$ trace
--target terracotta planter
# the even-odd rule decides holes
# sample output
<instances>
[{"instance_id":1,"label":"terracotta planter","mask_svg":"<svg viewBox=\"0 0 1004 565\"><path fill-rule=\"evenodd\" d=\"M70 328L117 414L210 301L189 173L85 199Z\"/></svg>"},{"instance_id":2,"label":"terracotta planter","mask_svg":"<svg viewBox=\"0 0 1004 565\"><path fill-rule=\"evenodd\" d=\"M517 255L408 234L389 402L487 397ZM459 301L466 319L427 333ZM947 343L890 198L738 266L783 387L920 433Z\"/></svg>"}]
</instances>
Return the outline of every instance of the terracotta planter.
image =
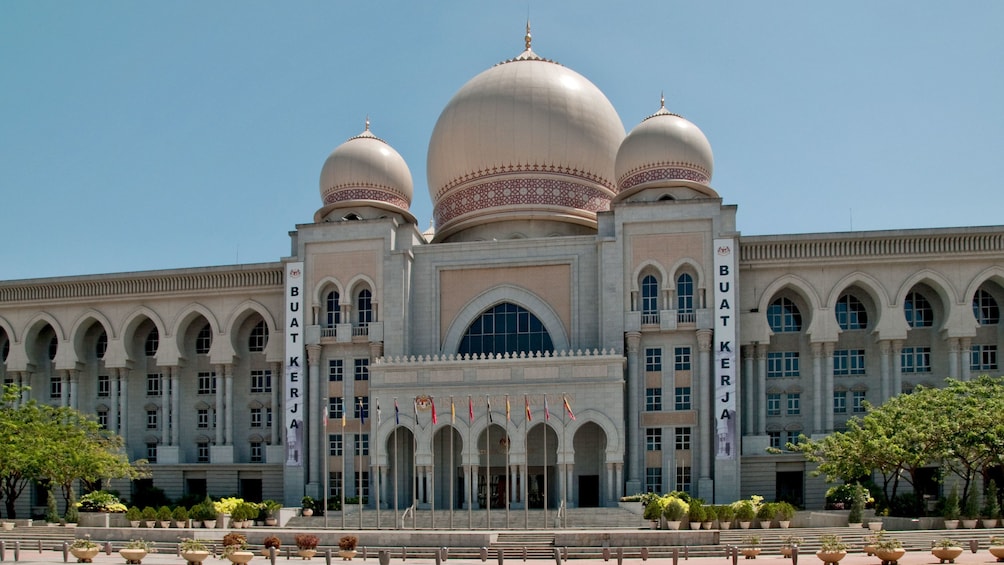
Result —
<instances>
[{"instance_id":1,"label":"terracotta planter","mask_svg":"<svg viewBox=\"0 0 1004 565\"><path fill-rule=\"evenodd\" d=\"M903 548L887 549L877 548L875 554L875 555L882 563L882 565L897 565L899 559L901 559L907 551Z\"/></svg>"},{"instance_id":2,"label":"terracotta planter","mask_svg":"<svg viewBox=\"0 0 1004 565\"><path fill-rule=\"evenodd\" d=\"M826 565L839 563L838 562L848 555L846 551L824 551L820 550L815 555Z\"/></svg>"},{"instance_id":3,"label":"terracotta planter","mask_svg":"<svg viewBox=\"0 0 1004 565\"><path fill-rule=\"evenodd\" d=\"M91 563L93 559L100 551L100 547L93 547L91 548L70 548L70 553L77 558L77 563Z\"/></svg>"},{"instance_id":4,"label":"terracotta planter","mask_svg":"<svg viewBox=\"0 0 1004 565\"><path fill-rule=\"evenodd\" d=\"M780 549L781 556L787 558L791 558L793 551L792 547L784 546L783 545Z\"/></svg>"},{"instance_id":5,"label":"terracotta planter","mask_svg":"<svg viewBox=\"0 0 1004 565\"><path fill-rule=\"evenodd\" d=\"M262 556L268 558L270 557L270 549L272 548L263 548L261 551ZM277 558L280 554L280 548L274 548Z\"/></svg>"},{"instance_id":6,"label":"terracotta planter","mask_svg":"<svg viewBox=\"0 0 1004 565\"><path fill-rule=\"evenodd\" d=\"M730 529L732 524L731 521L727 521L723 522L719 522L719 529L724 530L728 530Z\"/></svg>"},{"instance_id":7,"label":"terracotta planter","mask_svg":"<svg viewBox=\"0 0 1004 565\"><path fill-rule=\"evenodd\" d=\"M120 556L124 558L129 565L139 565L144 557L149 553L144 549L136 549L124 548L119 551Z\"/></svg>"},{"instance_id":8,"label":"terracotta planter","mask_svg":"<svg viewBox=\"0 0 1004 565\"><path fill-rule=\"evenodd\" d=\"M701 522L689 522L689 529L692 530L700 530L701 528Z\"/></svg>"},{"instance_id":9,"label":"terracotta planter","mask_svg":"<svg viewBox=\"0 0 1004 565\"><path fill-rule=\"evenodd\" d=\"M306 560L310 560L317 553L317 549L297 549L297 555L301 557L301 559Z\"/></svg>"},{"instance_id":10,"label":"terracotta planter","mask_svg":"<svg viewBox=\"0 0 1004 565\"><path fill-rule=\"evenodd\" d=\"M344 560L351 560L356 554L356 549L347 550L339 549L338 552L339 556Z\"/></svg>"},{"instance_id":11,"label":"terracotta planter","mask_svg":"<svg viewBox=\"0 0 1004 565\"><path fill-rule=\"evenodd\" d=\"M205 520L201 523L203 523L203 527L209 529L215 529L217 524L217 520Z\"/></svg>"},{"instance_id":12,"label":"terracotta planter","mask_svg":"<svg viewBox=\"0 0 1004 565\"><path fill-rule=\"evenodd\" d=\"M713 521L704 521L706 522L702 522L702 529L708 530L712 529L713 525Z\"/></svg>"},{"instance_id":13,"label":"terracotta planter","mask_svg":"<svg viewBox=\"0 0 1004 565\"><path fill-rule=\"evenodd\" d=\"M931 552L939 561L941 563L955 563L955 559L959 557L963 552L963 547L933 547Z\"/></svg>"},{"instance_id":14,"label":"terracotta planter","mask_svg":"<svg viewBox=\"0 0 1004 565\"><path fill-rule=\"evenodd\" d=\"M762 549L757 547L755 548L740 548L740 551L743 555L745 559L755 559L761 553Z\"/></svg>"},{"instance_id":15,"label":"terracotta planter","mask_svg":"<svg viewBox=\"0 0 1004 565\"><path fill-rule=\"evenodd\" d=\"M137 520L133 520L135 521L129 521L130 527L134 528L138 528L140 525L141 521Z\"/></svg>"},{"instance_id":16,"label":"terracotta planter","mask_svg":"<svg viewBox=\"0 0 1004 565\"><path fill-rule=\"evenodd\" d=\"M1004 562L1004 546L989 546L989 552L995 557L998 562Z\"/></svg>"},{"instance_id":17,"label":"terracotta planter","mask_svg":"<svg viewBox=\"0 0 1004 565\"><path fill-rule=\"evenodd\" d=\"M874 544L873 543L869 543L865 545L864 544L863 551L866 555L867 556L871 556L875 554L876 548Z\"/></svg>"},{"instance_id":18,"label":"terracotta planter","mask_svg":"<svg viewBox=\"0 0 1004 565\"><path fill-rule=\"evenodd\" d=\"M249 562L254 557L254 553L250 551L236 551L226 556L230 561L235 564L244 564Z\"/></svg>"},{"instance_id":19,"label":"terracotta planter","mask_svg":"<svg viewBox=\"0 0 1004 565\"><path fill-rule=\"evenodd\" d=\"M196 551L181 551L180 553L181 557L185 560L188 565L199 565L211 555L209 551L194 550Z\"/></svg>"}]
</instances>

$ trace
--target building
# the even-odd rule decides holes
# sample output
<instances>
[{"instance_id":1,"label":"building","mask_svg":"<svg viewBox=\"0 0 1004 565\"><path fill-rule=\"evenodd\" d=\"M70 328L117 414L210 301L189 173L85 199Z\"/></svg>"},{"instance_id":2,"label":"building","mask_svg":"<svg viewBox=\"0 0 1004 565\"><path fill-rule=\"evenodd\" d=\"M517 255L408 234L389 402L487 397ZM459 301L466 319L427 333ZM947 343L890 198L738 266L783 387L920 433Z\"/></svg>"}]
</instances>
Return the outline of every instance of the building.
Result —
<instances>
[{"instance_id":1,"label":"building","mask_svg":"<svg viewBox=\"0 0 1004 565\"><path fill-rule=\"evenodd\" d=\"M442 111L428 147L428 184L436 227L423 232L410 211L414 184L406 162L369 128L338 146L321 168L319 210L292 233L290 255L274 263L0 282L0 374L5 382L30 386L33 399L77 407L125 437L130 457L150 459L154 484L169 495L238 493L249 499L274 498L296 506L302 496L366 496L370 506L444 508L606 506L635 491L683 489L719 504L758 493L820 508L825 487L799 455L767 452L802 434L816 436L839 430L847 419L899 392L998 369L1000 303L1004 298L1004 227L960 228L741 237L734 207L712 189L712 146L697 126L662 106L628 132L602 91L576 72L535 54L527 32L525 51L469 80ZM41 505L34 492L19 504Z\"/></svg>"}]
</instances>

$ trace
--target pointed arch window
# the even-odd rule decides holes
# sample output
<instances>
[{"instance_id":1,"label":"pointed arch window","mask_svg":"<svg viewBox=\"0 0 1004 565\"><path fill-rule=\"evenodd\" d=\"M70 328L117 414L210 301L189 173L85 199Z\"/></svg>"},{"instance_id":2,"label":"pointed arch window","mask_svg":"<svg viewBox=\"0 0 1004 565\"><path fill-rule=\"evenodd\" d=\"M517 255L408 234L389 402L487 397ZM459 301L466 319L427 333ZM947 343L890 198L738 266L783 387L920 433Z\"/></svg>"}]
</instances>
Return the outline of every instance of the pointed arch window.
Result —
<instances>
[{"instance_id":1,"label":"pointed arch window","mask_svg":"<svg viewBox=\"0 0 1004 565\"><path fill-rule=\"evenodd\" d=\"M268 338L267 327L264 320L260 320L252 330L249 336L249 352L263 352L268 342Z\"/></svg>"},{"instance_id":2,"label":"pointed arch window","mask_svg":"<svg viewBox=\"0 0 1004 565\"><path fill-rule=\"evenodd\" d=\"M802 318L799 310L793 301L786 297L781 297L772 302L768 308L767 314L769 326L773 332L778 333L799 332L802 328Z\"/></svg>"},{"instance_id":3,"label":"pointed arch window","mask_svg":"<svg viewBox=\"0 0 1004 565\"><path fill-rule=\"evenodd\" d=\"M1000 317L999 307L996 301L992 295L984 289L980 289L974 296L973 301L973 311L977 321L981 325L995 325L999 323Z\"/></svg>"},{"instance_id":4,"label":"pointed arch window","mask_svg":"<svg viewBox=\"0 0 1004 565\"><path fill-rule=\"evenodd\" d=\"M372 296L370 289L363 289L358 293L356 302L357 312L357 323L359 327L366 327L373 321Z\"/></svg>"},{"instance_id":5,"label":"pointed arch window","mask_svg":"<svg viewBox=\"0 0 1004 565\"><path fill-rule=\"evenodd\" d=\"M658 323L659 309L658 299L659 287L659 283L655 276L651 275L647 275L642 279L641 286L641 299L642 323Z\"/></svg>"},{"instance_id":6,"label":"pointed arch window","mask_svg":"<svg viewBox=\"0 0 1004 565\"><path fill-rule=\"evenodd\" d=\"M525 353L553 351L554 347L551 337L539 318L521 306L510 303L501 303L483 312L467 329L460 343L458 354L474 354Z\"/></svg>"},{"instance_id":7,"label":"pointed arch window","mask_svg":"<svg viewBox=\"0 0 1004 565\"><path fill-rule=\"evenodd\" d=\"M868 322L867 312L863 303L857 298L850 294L843 294L836 303L835 312L838 324L842 330L855 330L866 329Z\"/></svg>"},{"instance_id":8,"label":"pointed arch window","mask_svg":"<svg viewBox=\"0 0 1004 565\"><path fill-rule=\"evenodd\" d=\"M146 356L151 357L156 356L159 346L159 334L158 330L155 326L147 335L144 346Z\"/></svg>"},{"instance_id":9,"label":"pointed arch window","mask_svg":"<svg viewBox=\"0 0 1004 565\"><path fill-rule=\"evenodd\" d=\"M325 327L329 328L333 328L341 323L340 306L339 308L340 294L336 291L327 292L325 299Z\"/></svg>"},{"instance_id":10,"label":"pointed arch window","mask_svg":"<svg viewBox=\"0 0 1004 565\"><path fill-rule=\"evenodd\" d=\"M929 302L923 295L915 291L909 293L904 301L904 312L907 323L912 328L931 327L933 324L933 311Z\"/></svg>"},{"instance_id":11,"label":"pointed arch window","mask_svg":"<svg viewBox=\"0 0 1004 565\"><path fill-rule=\"evenodd\" d=\"M207 322L199 332L196 338L196 354L208 354L210 350L212 342L211 326Z\"/></svg>"},{"instance_id":12,"label":"pointed arch window","mask_svg":"<svg viewBox=\"0 0 1004 565\"><path fill-rule=\"evenodd\" d=\"M693 277L687 273L683 273L677 278L676 285L678 321L683 323L694 322L694 286Z\"/></svg>"},{"instance_id":13,"label":"pointed arch window","mask_svg":"<svg viewBox=\"0 0 1004 565\"><path fill-rule=\"evenodd\" d=\"M106 331L102 331L98 337L95 346L95 354L97 359L102 359L107 351L108 344L108 340Z\"/></svg>"},{"instance_id":14,"label":"pointed arch window","mask_svg":"<svg viewBox=\"0 0 1004 565\"><path fill-rule=\"evenodd\" d=\"M54 334L49 341L48 352L48 356L50 361L55 359L58 349L58 339Z\"/></svg>"}]
</instances>

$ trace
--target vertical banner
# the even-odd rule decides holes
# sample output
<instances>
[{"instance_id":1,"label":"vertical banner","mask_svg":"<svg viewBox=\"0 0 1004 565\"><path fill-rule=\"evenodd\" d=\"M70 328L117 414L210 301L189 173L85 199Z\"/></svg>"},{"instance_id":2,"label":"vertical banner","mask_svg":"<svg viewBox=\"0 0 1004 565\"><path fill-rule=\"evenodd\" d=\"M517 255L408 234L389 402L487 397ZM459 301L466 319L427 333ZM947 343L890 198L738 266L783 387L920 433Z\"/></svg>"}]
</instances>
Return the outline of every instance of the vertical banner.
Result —
<instances>
[{"instance_id":1,"label":"vertical banner","mask_svg":"<svg viewBox=\"0 0 1004 565\"><path fill-rule=\"evenodd\" d=\"M736 363L738 311L735 292L736 248L735 239L714 239L714 276L714 363L715 393L713 412L716 419L716 432L717 438L716 459L736 460L738 444L737 437L736 383L737 379Z\"/></svg>"},{"instance_id":2,"label":"vertical banner","mask_svg":"<svg viewBox=\"0 0 1004 565\"><path fill-rule=\"evenodd\" d=\"M299 467L303 465L304 453L304 410L303 401L305 389L304 373L302 364L303 354L303 262L290 262L286 266L285 300L286 304L285 321L285 357L284 361L285 389L284 407L285 411L286 445L286 466Z\"/></svg>"}]
</instances>

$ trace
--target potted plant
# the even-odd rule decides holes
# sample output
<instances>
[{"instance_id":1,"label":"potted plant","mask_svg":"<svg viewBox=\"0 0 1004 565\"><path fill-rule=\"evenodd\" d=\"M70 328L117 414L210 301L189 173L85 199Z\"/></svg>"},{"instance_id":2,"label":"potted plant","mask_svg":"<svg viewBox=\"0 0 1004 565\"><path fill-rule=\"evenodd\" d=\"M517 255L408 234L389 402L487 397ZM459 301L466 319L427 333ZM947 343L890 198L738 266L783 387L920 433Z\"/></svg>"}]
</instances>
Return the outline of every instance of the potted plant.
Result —
<instances>
[{"instance_id":1,"label":"potted plant","mask_svg":"<svg viewBox=\"0 0 1004 565\"><path fill-rule=\"evenodd\" d=\"M735 502L732 506L735 509L736 519L742 529L748 529L755 517L755 510L751 501L749 500L743 500Z\"/></svg>"},{"instance_id":2,"label":"potted plant","mask_svg":"<svg viewBox=\"0 0 1004 565\"><path fill-rule=\"evenodd\" d=\"M995 528L997 524L1000 512L1000 508L998 502L998 490L995 480L990 480L985 494L984 503L982 511L982 524L984 528Z\"/></svg>"},{"instance_id":3,"label":"potted plant","mask_svg":"<svg viewBox=\"0 0 1004 565\"><path fill-rule=\"evenodd\" d=\"M277 553L281 546L281 541L277 536L271 535L264 538L262 542L263 547L262 554L266 557L270 557L272 548L274 549Z\"/></svg>"},{"instance_id":4,"label":"potted plant","mask_svg":"<svg viewBox=\"0 0 1004 565\"><path fill-rule=\"evenodd\" d=\"M830 534L820 536L820 548L815 555L826 565L832 565L837 563L847 555L847 546L842 540L841 536Z\"/></svg>"},{"instance_id":5,"label":"potted plant","mask_svg":"<svg viewBox=\"0 0 1004 565\"><path fill-rule=\"evenodd\" d=\"M781 553L783 557L792 558L793 548L803 543L803 538L791 535L787 535L780 538L782 543L781 548Z\"/></svg>"},{"instance_id":6,"label":"potted plant","mask_svg":"<svg viewBox=\"0 0 1004 565\"><path fill-rule=\"evenodd\" d=\"M645 493L642 498L643 510L643 518L650 521L652 525L652 529L659 529L660 521L662 520L665 509L666 503L665 499L654 493Z\"/></svg>"},{"instance_id":7,"label":"potted plant","mask_svg":"<svg viewBox=\"0 0 1004 565\"><path fill-rule=\"evenodd\" d=\"M260 508L259 504L253 502L245 501L237 506L242 510L243 518L243 528L250 528L253 524L254 519L259 516Z\"/></svg>"},{"instance_id":8,"label":"potted plant","mask_svg":"<svg viewBox=\"0 0 1004 565\"><path fill-rule=\"evenodd\" d=\"M684 516L690 512L691 506L681 498L674 496L671 496L662 498L663 510L663 514L666 518L668 527L675 530L679 529Z\"/></svg>"},{"instance_id":9,"label":"potted plant","mask_svg":"<svg viewBox=\"0 0 1004 565\"><path fill-rule=\"evenodd\" d=\"M963 527L967 529L973 529L977 526L979 518L979 510L977 494L975 486L971 485L966 494L962 503L962 507L961 512L962 518L961 522Z\"/></svg>"},{"instance_id":10,"label":"potted plant","mask_svg":"<svg viewBox=\"0 0 1004 565\"><path fill-rule=\"evenodd\" d=\"M119 550L119 554L125 559L127 564L132 565L139 565L145 556L156 551L153 543L140 539L133 539L128 542Z\"/></svg>"},{"instance_id":11,"label":"potted plant","mask_svg":"<svg viewBox=\"0 0 1004 565\"><path fill-rule=\"evenodd\" d=\"M945 528L950 530L958 528L959 523L959 518L961 513L957 488L953 486L949 494L945 499L942 512L944 520Z\"/></svg>"},{"instance_id":12,"label":"potted plant","mask_svg":"<svg viewBox=\"0 0 1004 565\"><path fill-rule=\"evenodd\" d=\"M210 553L206 542L202 540L197 539L183 538L179 545L179 552L181 557L186 560L187 565L201 565L202 562L209 557Z\"/></svg>"},{"instance_id":13,"label":"potted plant","mask_svg":"<svg viewBox=\"0 0 1004 565\"><path fill-rule=\"evenodd\" d=\"M235 505L227 514L230 518L230 528L239 529L244 527L244 521L246 518L246 511L243 505Z\"/></svg>"},{"instance_id":14,"label":"potted plant","mask_svg":"<svg viewBox=\"0 0 1004 565\"><path fill-rule=\"evenodd\" d=\"M145 506L142 511L142 520L146 528L153 528L156 526L157 518L157 510L151 506Z\"/></svg>"},{"instance_id":15,"label":"potted plant","mask_svg":"<svg viewBox=\"0 0 1004 565\"><path fill-rule=\"evenodd\" d=\"M881 529L874 532L874 534L865 537L865 544L862 551L868 556L874 555L876 551L876 545L886 537L886 531Z\"/></svg>"},{"instance_id":16,"label":"potted plant","mask_svg":"<svg viewBox=\"0 0 1004 565\"><path fill-rule=\"evenodd\" d=\"M278 522L278 514L282 507L281 503L277 501L269 499L262 502L262 508L266 515L265 520L265 526L275 526Z\"/></svg>"},{"instance_id":17,"label":"potted plant","mask_svg":"<svg viewBox=\"0 0 1004 565\"><path fill-rule=\"evenodd\" d=\"M100 550L99 546L88 537L74 539L69 547L69 551L76 558L78 563L91 563L94 557L98 554Z\"/></svg>"},{"instance_id":18,"label":"potted plant","mask_svg":"<svg viewBox=\"0 0 1004 565\"><path fill-rule=\"evenodd\" d=\"M304 496L301 500L301 514L308 517L313 515L315 508L316 503L314 499L310 496Z\"/></svg>"},{"instance_id":19,"label":"potted plant","mask_svg":"<svg viewBox=\"0 0 1004 565\"><path fill-rule=\"evenodd\" d=\"M865 489L859 484L855 483L848 518L848 526L854 528L862 528L863 513L866 503Z\"/></svg>"},{"instance_id":20,"label":"potted plant","mask_svg":"<svg viewBox=\"0 0 1004 565\"><path fill-rule=\"evenodd\" d=\"M756 519L758 520L759 524L762 529L769 529L776 513L775 510L775 505L772 503L762 503L756 513Z\"/></svg>"},{"instance_id":21,"label":"potted plant","mask_svg":"<svg viewBox=\"0 0 1004 565\"><path fill-rule=\"evenodd\" d=\"M939 559L939 563L954 563L956 558L960 556L963 552L963 548L957 545L955 541L949 538L943 538L935 542L931 551L934 556Z\"/></svg>"},{"instance_id":22,"label":"potted plant","mask_svg":"<svg viewBox=\"0 0 1004 565\"><path fill-rule=\"evenodd\" d=\"M355 536L347 535L340 538L339 543L339 555L345 560L351 560L356 553L356 546L359 539Z\"/></svg>"},{"instance_id":23,"label":"potted plant","mask_svg":"<svg viewBox=\"0 0 1004 565\"><path fill-rule=\"evenodd\" d=\"M779 527L784 528L788 528L796 512L796 508L790 503L786 501L780 501L774 504L775 517L778 521Z\"/></svg>"},{"instance_id":24,"label":"potted plant","mask_svg":"<svg viewBox=\"0 0 1004 565\"><path fill-rule=\"evenodd\" d=\"M741 553L743 554L745 559L756 559L756 557L761 551L760 544L761 546L761 538L757 535L748 535L742 538L742 542L740 548Z\"/></svg>"},{"instance_id":25,"label":"potted plant","mask_svg":"<svg viewBox=\"0 0 1004 565\"><path fill-rule=\"evenodd\" d=\"M703 509L704 514L702 522L702 528L708 530L709 530L713 527L715 519L717 518L715 506L705 505Z\"/></svg>"},{"instance_id":26,"label":"potted plant","mask_svg":"<svg viewBox=\"0 0 1004 565\"><path fill-rule=\"evenodd\" d=\"M888 537L884 537L875 543L875 556L879 558L883 565L897 565L899 559L905 555L905 551L899 539Z\"/></svg>"},{"instance_id":27,"label":"potted plant","mask_svg":"<svg viewBox=\"0 0 1004 565\"><path fill-rule=\"evenodd\" d=\"M180 528L184 528L188 527L189 514L187 508L182 505L178 505L172 512L172 518L175 523L175 527Z\"/></svg>"},{"instance_id":28,"label":"potted plant","mask_svg":"<svg viewBox=\"0 0 1004 565\"><path fill-rule=\"evenodd\" d=\"M717 515L719 528L723 530L727 530L731 528L732 522L735 517L735 510L731 505L726 504L722 505L718 505L715 510Z\"/></svg>"},{"instance_id":29,"label":"potted plant","mask_svg":"<svg viewBox=\"0 0 1004 565\"><path fill-rule=\"evenodd\" d=\"M205 528L215 528L216 522L216 513L211 501L204 501L195 505L191 508L190 515L191 519L198 522L201 522Z\"/></svg>"},{"instance_id":30,"label":"potted plant","mask_svg":"<svg viewBox=\"0 0 1004 565\"><path fill-rule=\"evenodd\" d=\"M690 500L688 516L691 530L697 530L701 529L702 524L706 519L706 509L701 499L694 498Z\"/></svg>"},{"instance_id":31,"label":"potted plant","mask_svg":"<svg viewBox=\"0 0 1004 565\"><path fill-rule=\"evenodd\" d=\"M247 541L246 536L234 532L230 532L223 537L222 544L223 546L222 557L226 558L236 564L243 564L248 562L252 559L254 554L247 550Z\"/></svg>"},{"instance_id":32,"label":"potted plant","mask_svg":"<svg viewBox=\"0 0 1004 565\"><path fill-rule=\"evenodd\" d=\"M135 528L139 527L140 523L142 520L142 511L138 507L134 506L130 506L126 511L126 520L130 522L131 527Z\"/></svg>"},{"instance_id":33,"label":"potted plant","mask_svg":"<svg viewBox=\"0 0 1004 565\"><path fill-rule=\"evenodd\" d=\"M168 528L171 526L172 514L171 508L165 505L160 507L157 511L157 519L159 522L161 528Z\"/></svg>"},{"instance_id":34,"label":"potted plant","mask_svg":"<svg viewBox=\"0 0 1004 565\"><path fill-rule=\"evenodd\" d=\"M316 554L316 548L319 541L317 536L309 534L299 534L295 536L295 540L298 550L298 554L301 558L309 560Z\"/></svg>"},{"instance_id":35,"label":"potted plant","mask_svg":"<svg viewBox=\"0 0 1004 565\"><path fill-rule=\"evenodd\" d=\"M1004 562L1004 536L991 536L990 541L989 552L995 557L998 562Z\"/></svg>"}]
</instances>

